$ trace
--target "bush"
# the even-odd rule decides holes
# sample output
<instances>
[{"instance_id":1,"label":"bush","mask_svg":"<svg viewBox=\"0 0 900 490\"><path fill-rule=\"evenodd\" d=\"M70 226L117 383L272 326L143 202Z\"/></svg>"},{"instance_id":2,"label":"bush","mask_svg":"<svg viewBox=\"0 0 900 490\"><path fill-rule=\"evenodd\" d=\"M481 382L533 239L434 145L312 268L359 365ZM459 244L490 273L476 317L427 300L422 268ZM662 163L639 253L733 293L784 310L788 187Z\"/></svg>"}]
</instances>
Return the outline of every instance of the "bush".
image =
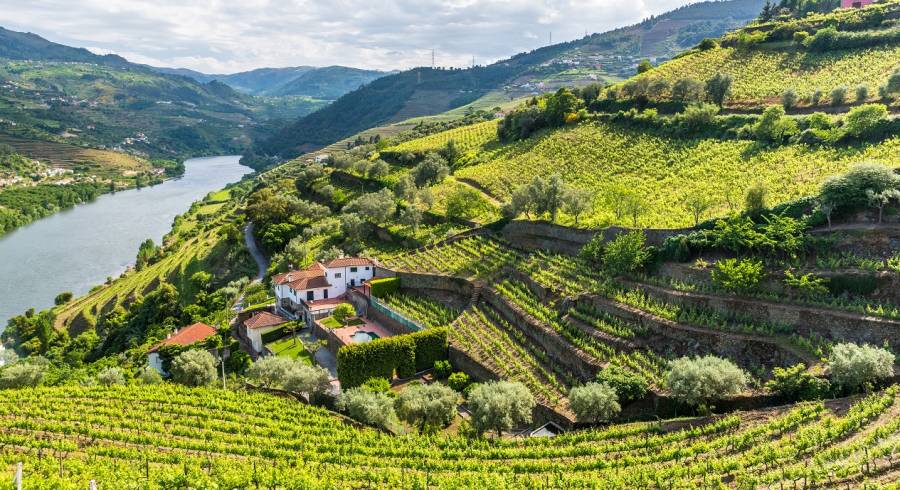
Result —
<instances>
[{"instance_id":1,"label":"bush","mask_svg":"<svg viewBox=\"0 0 900 490\"><path fill-rule=\"evenodd\" d=\"M529 424L532 419L532 410L535 404L533 396L522 383L500 381L480 384L471 391L467 404L472 414L471 421L474 429L481 434L489 430L495 431L498 437L502 435L502 431L507 430L519 425Z\"/></svg>"},{"instance_id":2,"label":"bush","mask_svg":"<svg viewBox=\"0 0 900 490\"><path fill-rule=\"evenodd\" d=\"M391 382L383 378L368 378L361 386L361 388L370 391L374 393L383 393L389 396L393 396L393 392L391 390Z\"/></svg>"},{"instance_id":3,"label":"bush","mask_svg":"<svg viewBox=\"0 0 900 490\"><path fill-rule=\"evenodd\" d=\"M148 367L142 369L138 377L139 382L144 385L154 385L163 383L163 379L159 372L152 368Z\"/></svg>"},{"instance_id":4,"label":"bush","mask_svg":"<svg viewBox=\"0 0 900 490\"><path fill-rule=\"evenodd\" d=\"M125 384L125 379L123 371L117 367L107 367L100 371L97 376L97 380L100 385L107 386Z\"/></svg>"},{"instance_id":5,"label":"bush","mask_svg":"<svg viewBox=\"0 0 900 490\"><path fill-rule=\"evenodd\" d=\"M432 328L417 332L409 335L415 344L415 372L423 371L433 366L438 360L447 360L449 344L447 328Z\"/></svg>"},{"instance_id":6,"label":"bush","mask_svg":"<svg viewBox=\"0 0 900 490\"><path fill-rule=\"evenodd\" d=\"M883 104L864 104L851 109L844 118L844 127L846 134L858 138L865 137L874 131L883 122L887 120L889 113L887 107Z\"/></svg>"},{"instance_id":7,"label":"bush","mask_svg":"<svg viewBox=\"0 0 900 490\"><path fill-rule=\"evenodd\" d=\"M711 275L713 282L719 286L728 290L736 292L750 292L755 290L764 276L764 271L763 262L749 259L739 259L730 258L717 261Z\"/></svg>"},{"instance_id":8,"label":"bush","mask_svg":"<svg viewBox=\"0 0 900 490\"><path fill-rule=\"evenodd\" d=\"M844 104L846 100L847 88L845 87L841 86L832 90L830 98L830 102L832 106L839 106Z\"/></svg>"},{"instance_id":9,"label":"bush","mask_svg":"<svg viewBox=\"0 0 900 490\"><path fill-rule=\"evenodd\" d=\"M762 211L767 207L766 203L767 189L762 183L756 183L747 190L745 197L745 210L751 213L758 213Z\"/></svg>"},{"instance_id":10,"label":"bush","mask_svg":"<svg viewBox=\"0 0 900 490\"><path fill-rule=\"evenodd\" d=\"M457 392L446 386L438 384L427 385L421 384L409 387L402 391L394 402L395 410L400 419L418 427L419 431L425 433L432 433L448 425L456 415L459 396Z\"/></svg>"},{"instance_id":11,"label":"bush","mask_svg":"<svg viewBox=\"0 0 900 490\"><path fill-rule=\"evenodd\" d=\"M799 98L796 92L792 89L787 89L782 93L781 100L782 107L786 110L788 110L796 106Z\"/></svg>"},{"instance_id":12,"label":"bush","mask_svg":"<svg viewBox=\"0 0 900 490\"><path fill-rule=\"evenodd\" d=\"M39 386L48 372L48 364L44 359L38 360L31 359L16 362L16 363L0 368L0 389L15 389Z\"/></svg>"},{"instance_id":13,"label":"bush","mask_svg":"<svg viewBox=\"0 0 900 490\"><path fill-rule=\"evenodd\" d=\"M894 355L885 349L872 346L867 344L862 346L850 343L842 343L834 346L828 363L834 383L846 391L862 388L870 391L878 381L893 376Z\"/></svg>"},{"instance_id":14,"label":"bush","mask_svg":"<svg viewBox=\"0 0 900 490\"><path fill-rule=\"evenodd\" d=\"M646 238L642 230L635 230L620 235L606 245L603 254L603 262L605 267L611 272L618 275L632 273L642 268L650 258L651 254L645 245Z\"/></svg>"},{"instance_id":15,"label":"bush","mask_svg":"<svg viewBox=\"0 0 900 490\"><path fill-rule=\"evenodd\" d=\"M798 132L798 127L796 121L792 118L785 115L785 108L781 106L772 106L765 109L754 129L754 134L756 139L763 142L777 143L781 143ZM759 210L765 208L765 204L753 208L750 210ZM750 190L758 189L757 185Z\"/></svg>"},{"instance_id":16,"label":"bush","mask_svg":"<svg viewBox=\"0 0 900 490\"><path fill-rule=\"evenodd\" d=\"M602 263L602 259L605 248L605 239L602 232L598 232L582 247L579 253L579 256L591 262L598 263Z\"/></svg>"},{"instance_id":17,"label":"bush","mask_svg":"<svg viewBox=\"0 0 900 490\"><path fill-rule=\"evenodd\" d=\"M357 387L344 390L338 397L336 403L338 410L342 411L352 418L360 422L390 431L395 431L398 427L398 420L393 407L393 400L383 393L377 393Z\"/></svg>"},{"instance_id":18,"label":"bush","mask_svg":"<svg viewBox=\"0 0 900 490\"><path fill-rule=\"evenodd\" d=\"M815 276L813 273L809 273L801 275L796 275L790 270L785 270L784 285L793 290L796 296L806 299L813 299L821 297L828 294L829 290L826 285L828 281L827 279Z\"/></svg>"},{"instance_id":19,"label":"bush","mask_svg":"<svg viewBox=\"0 0 900 490\"><path fill-rule=\"evenodd\" d=\"M415 360L416 346L411 334L386 338L377 339L367 343L346 345L339 349L337 357L337 371L342 387L347 388L357 387L370 378L377 377L392 380L395 372L399 377L404 378L411 377L415 372L416 358Z\"/></svg>"},{"instance_id":20,"label":"bush","mask_svg":"<svg viewBox=\"0 0 900 490\"><path fill-rule=\"evenodd\" d=\"M347 303L341 303L335 307L335 309L332 314L333 318L338 322L343 325L350 318L356 316L356 312L354 308L351 304Z\"/></svg>"},{"instance_id":21,"label":"bush","mask_svg":"<svg viewBox=\"0 0 900 490\"><path fill-rule=\"evenodd\" d=\"M857 86L855 91L856 101L860 103L864 103L868 99L869 95L869 88L866 84L861 84Z\"/></svg>"},{"instance_id":22,"label":"bush","mask_svg":"<svg viewBox=\"0 0 900 490\"><path fill-rule=\"evenodd\" d=\"M177 383L192 387L201 386L205 386L213 383L216 379L216 362L214 357L207 351L198 349L185 351L173 359L170 371L172 379Z\"/></svg>"},{"instance_id":23,"label":"bush","mask_svg":"<svg viewBox=\"0 0 900 490\"><path fill-rule=\"evenodd\" d=\"M597 374L596 381L610 387L616 392L621 403L625 403L641 399L645 397L648 391L649 387L647 380L641 376L620 366L610 365L603 369Z\"/></svg>"},{"instance_id":24,"label":"bush","mask_svg":"<svg viewBox=\"0 0 900 490\"><path fill-rule=\"evenodd\" d=\"M744 372L729 360L724 359L713 356L694 358L683 357L670 363L670 369L666 376L666 384L676 399L688 405L695 406L716 399L732 396L740 393L746 388L747 378Z\"/></svg>"},{"instance_id":25,"label":"bush","mask_svg":"<svg viewBox=\"0 0 900 490\"><path fill-rule=\"evenodd\" d=\"M778 395L786 401L804 401L822 399L827 395L830 385L827 380L813 376L803 363L788 368L777 367L773 368L773 378L767 382L765 386L767 390Z\"/></svg>"},{"instance_id":26,"label":"bush","mask_svg":"<svg viewBox=\"0 0 900 490\"><path fill-rule=\"evenodd\" d=\"M569 393L569 404L579 422L597 423L610 420L618 415L621 410L618 400L618 395L612 387L599 383L589 383L582 386L573 387Z\"/></svg>"},{"instance_id":27,"label":"bush","mask_svg":"<svg viewBox=\"0 0 900 490\"><path fill-rule=\"evenodd\" d=\"M374 297L382 298L391 294L398 292L400 288L400 281L399 277L392 277L388 278L374 279L369 282L371 293Z\"/></svg>"},{"instance_id":28,"label":"bush","mask_svg":"<svg viewBox=\"0 0 900 490\"><path fill-rule=\"evenodd\" d=\"M452 366L448 360L439 360L434 363L434 371L436 379L447 379L452 373Z\"/></svg>"},{"instance_id":29,"label":"bush","mask_svg":"<svg viewBox=\"0 0 900 490\"><path fill-rule=\"evenodd\" d=\"M73 296L73 292L63 292L56 296L54 300L54 305L62 305L72 300Z\"/></svg>"},{"instance_id":30,"label":"bush","mask_svg":"<svg viewBox=\"0 0 900 490\"><path fill-rule=\"evenodd\" d=\"M450 375L448 379L448 385L454 390L458 392L464 392L471 383L470 377L466 373L462 372L457 372Z\"/></svg>"}]
</instances>

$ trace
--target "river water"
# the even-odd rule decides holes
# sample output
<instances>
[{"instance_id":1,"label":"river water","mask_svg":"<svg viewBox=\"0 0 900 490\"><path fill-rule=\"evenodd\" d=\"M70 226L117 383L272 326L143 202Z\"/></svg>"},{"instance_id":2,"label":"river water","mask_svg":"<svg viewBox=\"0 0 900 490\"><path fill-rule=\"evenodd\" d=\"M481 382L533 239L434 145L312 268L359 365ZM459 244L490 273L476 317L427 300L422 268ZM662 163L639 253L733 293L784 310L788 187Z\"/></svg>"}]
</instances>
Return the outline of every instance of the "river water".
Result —
<instances>
[{"instance_id":1,"label":"river water","mask_svg":"<svg viewBox=\"0 0 900 490\"><path fill-rule=\"evenodd\" d=\"M8 319L32 307L39 311L53 305L53 300L59 292L70 291L77 297L88 292L92 286L103 283L108 276L116 277L134 262L140 243L149 237L158 243L170 229L175 216L188 210L192 202L241 178L252 170L239 164L240 156L222 156L187 160L185 174L180 178L151 187L129 190L101 196L95 200L37 221L0 237L0 332L4 329Z\"/></svg>"}]
</instances>

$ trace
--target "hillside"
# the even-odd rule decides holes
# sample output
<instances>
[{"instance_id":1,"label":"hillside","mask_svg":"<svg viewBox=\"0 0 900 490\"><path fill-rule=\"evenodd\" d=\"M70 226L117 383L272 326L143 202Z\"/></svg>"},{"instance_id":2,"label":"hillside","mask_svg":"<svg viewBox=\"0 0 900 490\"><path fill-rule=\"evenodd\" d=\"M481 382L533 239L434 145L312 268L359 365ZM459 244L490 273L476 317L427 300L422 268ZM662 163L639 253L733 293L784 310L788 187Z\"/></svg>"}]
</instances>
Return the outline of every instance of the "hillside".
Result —
<instances>
[{"instance_id":1,"label":"hillside","mask_svg":"<svg viewBox=\"0 0 900 490\"><path fill-rule=\"evenodd\" d=\"M705 37L716 37L755 18L764 3L759 0L730 0L722 2L701 2L654 17L636 25L590 36L574 41L541 48L487 66L463 69L441 70L418 68L383 78L343 97L330 106L299 120L276 134L258 142L254 150L257 154L278 155L288 158L350 136L372 127L416 117L442 113L475 100L493 91L500 91L506 101L567 86L619 80L632 75L640 59L648 56L660 62L671 57Z\"/></svg>"}]
</instances>

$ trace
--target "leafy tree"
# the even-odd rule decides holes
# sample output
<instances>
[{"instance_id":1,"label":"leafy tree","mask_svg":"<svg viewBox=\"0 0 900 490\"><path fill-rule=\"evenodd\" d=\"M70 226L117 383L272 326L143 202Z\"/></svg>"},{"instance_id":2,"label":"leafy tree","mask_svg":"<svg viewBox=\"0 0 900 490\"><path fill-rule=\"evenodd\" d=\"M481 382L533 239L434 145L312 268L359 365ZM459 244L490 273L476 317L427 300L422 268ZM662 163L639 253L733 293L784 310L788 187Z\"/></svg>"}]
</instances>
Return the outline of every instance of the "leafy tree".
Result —
<instances>
[{"instance_id":1,"label":"leafy tree","mask_svg":"<svg viewBox=\"0 0 900 490\"><path fill-rule=\"evenodd\" d=\"M641 74L649 71L654 68L650 60L645 58L640 61L637 67L637 74Z\"/></svg>"},{"instance_id":2,"label":"leafy tree","mask_svg":"<svg viewBox=\"0 0 900 490\"><path fill-rule=\"evenodd\" d=\"M706 103L692 103L685 108L684 111L675 116L675 120L680 127L689 132L697 132L701 131L705 128L713 126L720 109L717 105Z\"/></svg>"},{"instance_id":3,"label":"leafy tree","mask_svg":"<svg viewBox=\"0 0 900 490\"><path fill-rule=\"evenodd\" d=\"M107 367L100 371L97 376L97 380L100 385L107 386L125 384L125 379L123 371L117 367Z\"/></svg>"},{"instance_id":4,"label":"leafy tree","mask_svg":"<svg viewBox=\"0 0 900 490\"><path fill-rule=\"evenodd\" d=\"M586 212L590 212L593 206L593 195L590 191L573 187L566 190L563 196L563 210L574 217L576 228L578 225L579 217Z\"/></svg>"},{"instance_id":5,"label":"leafy tree","mask_svg":"<svg viewBox=\"0 0 900 490\"><path fill-rule=\"evenodd\" d=\"M321 367L307 365L294 359L294 365L288 372L283 382L282 387L288 391L306 394L312 402L331 390L330 373L325 369Z\"/></svg>"},{"instance_id":6,"label":"leafy tree","mask_svg":"<svg viewBox=\"0 0 900 490\"><path fill-rule=\"evenodd\" d=\"M458 392L463 392L471 383L471 379L466 373L462 372L456 372L451 374L448 378L448 385L454 390Z\"/></svg>"},{"instance_id":7,"label":"leafy tree","mask_svg":"<svg viewBox=\"0 0 900 490\"><path fill-rule=\"evenodd\" d=\"M54 305L62 305L72 300L73 296L73 292L64 292L57 295L54 300Z\"/></svg>"},{"instance_id":8,"label":"leafy tree","mask_svg":"<svg viewBox=\"0 0 900 490\"><path fill-rule=\"evenodd\" d=\"M712 201L706 193L700 192L696 192L685 199L685 206L694 218L694 226L696 227L699 223L702 216L712 205Z\"/></svg>"},{"instance_id":9,"label":"leafy tree","mask_svg":"<svg viewBox=\"0 0 900 490\"><path fill-rule=\"evenodd\" d=\"M878 210L878 223L882 223L884 207L888 205L893 200L900 200L900 189L889 189L877 193L868 188L866 193L870 205Z\"/></svg>"},{"instance_id":10,"label":"leafy tree","mask_svg":"<svg viewBox=\"0 0 900 490\"><path fill-rule=\"evenodd\" d=\"M816 377L808 371L804 364L800 363L790 367L774 367L772 379L766 382L765 388L769 391L778 395L787 401L803 401L820 399L827 395L830 387L827 380Z\"/></svg>"},{"instance_id":11,"label":"leafy tree","mask_svg":"<svg viewBox=\"0 0 900 490\"><path fill-rule=\"evenodd\" d=\"M186 351L180 354L172 361L170 371L172 379L177 383L193 387L211 385L216 379L216 362L214 357L206 350L196 349Z\"/></svg>"},{"instance_id":12,"label":"leafy tree","mask_svg":"<svg viewBox=\"0 0 900 490\"><path fill-rule=\"evenodd\" d=\"M466 186L458 186L448 196L446 202L446 214L448 218L469 219L474 218L485 207L481 196L479 192Z\"/></svg>"},{"instance_id":13,"label":"leafy tree","mask_svg":"<svg viewBox=\"0 0 900 490\"><path fill-rule=\"evenodd\" d=\"M786 110L788 110L796 106L799 98L795 90L789 88L782 93L781 100L782 107Z\"/></svg>"},{"instance_id":14,"label":"leafy tree","mask_svg":"<svg viewBox=\"0 0 900 490\"><path fill-rule=\"evenodd\" d=\"M155 244L153 240L148 238L140 244L136 260L135 267L137 270L141 270L152 262L157 256L159 252L159 248Z\"/></svg>"},{"instance_id":15,"label":"leafy tree","mask_svg":"<svg viewBox=\"0 0 900 490\"><path fill-rule=\"evenodd\" d=\"M569 393L569 404L579 422L597 423L610 420L617 416L621 410L618 400L618 395L612 387L599 383L588 383L582 386L573 387Z\"/></svg>"},{"instance_id":16,"label":"leafy tree","mask_svg":"<svg viewBox=\"0 0 900 490\"><path fill-rule=\"evenodd\" d=\"M822 202L829 203L836 209L859 209L869 204L868 192L879 193L893 189L900 188L900 178L887 166L875 163L864 163L856 165L845 174L827 179L822 186L819 197Z\"/></svg>"},{"instance_id":17,"label":"leafy tree","mask_svg":"<svg viewBox=\"0 0 900 490\"><path fill-rule=\"evenodd\" d=\"M865 104L851 109L844 118L844 127L846 134L855 137L862 137L868 134L882 123L887 120L889 114L887 107L883 104Z\"/></svg>"},{"instance_id":18,"label":"leafy tree","mask_svg":"<svg viewBox=\"0 0 900 490\"><path fill-rule=\"evenodd\" d=\"M758 213L766 209L767 205L766 197L768 193L768 191L762 182L758 182L747 190L745 197L745 210L752 213Z\"/></svg>"},{"instance_id":19,"label":"leafy tree","mask_svg":"<svg viewBox=\"0 0 900 490\"><path fill-rule=\"evenodd\" d=\"M872 346L867 344L862 346L851 343L841 343L833 346L828 365L834 383L846 390L852 390L862 388L870 390L876 382L893 376L894 355L885 349Z\"/></svg>"},{"instance_id":20,"label":"leafy tree","mask_svg":"<svg viewBox=\"0 0 900 490\"><path fill-rule=\"evenodd\" d=\"M691 78L680 78L672 85L672 97L673 101L687 105L694 104L702 102L704 95L704 84L698 80Z\"/></svg>"},{"instance_id":21,"label":"leafy tree","mask_svg":"<svg viewBox=\"0 0 900 490\"><path fill-rule=\"evenodd\" d=\"M290 371L296 367L297 361L289 358L278 356L269 356L261 358L251 366L247 372L247 378L264 387L278 387L283 386L287 379Z\"/></svg>"},{"instance_id":22,"label":"leafy tree","mask_svg":"<svg viewBox=\"0 0 900 490\"><path fill-rule=\"evenodd\" d=\"M336 404L338 409L347 413L350 417L363 423L391 431L397 430L399 423L393 405L393 399L382 393L376 393L360 387L346 389L338 396Z\"/></svg>"},{"instance_id":23,"label":"leafy tree","mask_svg":"<svg viewBox=\"0 0 900 490\"><path fill-rule=\"evenodd\" d=\"M815 90L811 96L810 100L812 104L813 105L817 105L820 103L823 96L823 92L820 90Z\"/></svg>"},{"instance_id":24,"label":"leafy tree","mask_svg":"<svg viewBox=\"0 0 900 490\"><path fill-rule=\"evenodd\" d=\"M900 68L898 68L890 75L886 83L885 87L885 91L888 96L900 94Z\"/></svg>"},{"instance_id":25,"label":"leafy tree","mask_svg":"<svg viewBox=\"0 0 900 490\"><path fill-rule=\"evenodd\" d=\"M447 161L437 153L432 152L427 154L422 162L412 169L411 175L416 186L421 187L429 186L437 184L441 182L449 175L450 171Z\"/></svg>"},{"instance_id":26,"label":"leafy tree","mask_svg":"<svg viewBox=\"0 0 900 490\"><path fill-rule=\"evenodd\" d=\"M303 237L298 236L291 239L285 248L283 254L285 262L292 268L303 269L309 266L312 262L311 250L306 241Z\"/></svg>"},{"instance_id":27,"label":"leafy tree","mask_svg":"<svg viewBox=\"0 0 900 490\"><path fill-rule=\"evenodd\" d=\"M415 206L408 206L401 211L399 218L400 223L413 229L413 230L417 230L421 223L423 218L423 212Z\"/></svg>"},{"instance_id":28,"label":"leafy tree","mask_svg":"<svg viewBox=\"0 0 900 490\"><path fill-rule=\"evenodd\" d=\"M0 367L0 389L15 389L40 386L48 371L49 363L44 358L30 358L26 360L22 360L6 366Z\"/></svg>"},{"instance_id":29,"label":"leafy tree","mask_svg":"<svg viewBox=\"0 0 900 490\"><path fill-rule=\"evenodd\" d=\"M707 356L694 358L682 357L671 362L665 381L673 396L678 400L688 405L695 406L719 398L729 397L740 393L746 388L747 382L746 374L731 361L713 356Z\"/></svg>"},{"instance_id":30,"label":"leafy tree","mask_svg":"<svg viewBox=\"0 0 900 490\"><path fill-rule=\"evenodd\" d=\"M798 132L798 127L796 121L792 118L785 115L785 108L781 106L771 106L765 109L754 129L755 137L760 141L776 143L781 143L791 136Z\"/></svg>"},{"instance_id":31,"label":"leafy tree","mask_svg":"<svg viewBox=\"0 0 900 490\"><path fill-rule=\"evenodd\" d=\"M344 213L356 213L362 218L371 223L380 224L386 223L396 212L396 203L393 193L387 189L383 189L377 192L365 194L346 205L343 209Z\"/></svg>"},{"instance_id":32,"label":"leafy tree","mask_svg":"<svg viewBox=\"0 0 900 490\"><path fill-rule=\"evenodd\" d=\"M869 96L869 87L865 84L861 84L856 87L855 92L856 101L859 103L862 103L866 102Z\"/></svg>"},{"instance_id":33,"label":"leafy tree","mask_svg":"<svg viewBox=\"0 0 900 490\"><path fill-rule=\"evenodd\" d=\"M639 230L634 230L629 232L618 235L615 239L605 245L603 253L603 263L606 269L615 275L620 275L632 273L642 268L651 257L651 253L646 246L646 237L643 231Z\"/></svg>"},{"instance_id":34,"label":"leafy tree","mask_svg":"<svg viewBox=\"0 0 900 490\"><path fill-rule=\"evenodd\" d=\"M395 410L399 418L417 427L421 433L432 433L449 424L455 418L459 394L448 386L436 384L420 384L408 387L401 392L394 402Z\"/></svg>"},{"instance_id":35,"label":"leafy tree","mask_svg":"<svg viewBox=\"0 0 900 490\"><path fill-rule=\"evenodd\" d=\"M348 303L340 303L335 309L332 314L335 320L344 325L346 321L355 316L356 316L356 312L352 305Z\"/></svg>"},{"instance_id":36,"label":"leafy tree","mask_svg":"<svg viewBox=\"0 0 900 490\"><path fill-rule=\"evenodd\" d=\"M532 410L535 404L533 396L522 383L499 381L480 384L471 391L467 404L472 414L472 425L477 432L483 433L489 430L495 431L498 437L502 435L502 431L510 429L514 426L528 424L532 419Z\"/></svg>"},{"instance_id":37,"label":"leafy tree","mask_svg":"<svg viewBox=\"0 0 900 490\"><path fill-rule=\"evenodd\" d=\"M649 387L647 380L638 374L619 366L611 364L604 368L597 374L596 381L604 385L611 387L616 393L620 402L624 403L641 399L647 394Z\"/></svg>"},{"instance_id":38,"label":"leafy tree","mask_svg":"<svg viewBox=\"0 0 900 490\"><path fill-rule=\"evenodd\" d=\"M764 276L764 268L762 262L750 259L742 259L728 258L717 261L714 269L712 270L711 277L714 283L723 288L736 292L749 292L756 289Z\"/></svg>"},{"instance_id":39,"label":"leafy tree","mask_svg":"<svg viewBox=\"0 0 900 490\"><path fill-rule=\"evenodd\" d=\"M141 384L146 385L154 385L163 383L163 379L159 372L152 368L146 367L140 371L140 373L138 376L138 380Z\"/></svg>"},{"instance_id":40,"label":"leafy tree","mask_svg":"<svg viewBox=\"0 0 900 490\"><path fill-rule=\"evenodd\" d=\"M448 163L451 167L455 167L462 155L462 152L459 148L455 141L451 139L447 143L439 152L439 153Z\"/></svg>"},{"instance_id":41,"label":"leafy tree","mask_svg":"<svg viewBox=\"0 0 900 490\"><path fill-rule=\"evenodd\" d=\"M203 291L207 291L211 285L213 277L209 272L203 271L199 271L191 275L190 280L198 289Z\"/></svg>"},{"instance_id":42,"label":"leafy tree","mask_svg":"<svg viewBox=\"0 0 900 490\"><path fill-rule=\"evenodd\" d=\"M386 176L390 172L390 168L388 164L383 160L379 159L374 162L368 169L367 175L369 179L378 180Z\"/></svg>"},{"instance_id":43,"label":"leafy tree","mask_svg":"<svg viewBox=\"0 0 900 490\"><path fill-rule=\"evenodd\" d=\"M832 90L830 98L830 102L832 106L839 106L844 104L846 100L847 88L843 86L839 86Z\"/></svg>"},{"instance_id":44,"label":"leafy tree","mask_svg":"<svg viewBox=\"0 0 900 490\"><path fill-rule=\"evenodd\" d=\"M340 220L340 228L344 236L345 242L353 246L357 246L371 235L372 231L372 225L357 213L346 213L341 215ZM322 259L317 259L321 261Z\"/></svg>"},{"instance_id":45,"label":"leafy tree","mask_svg":"<svg viewBox=\"0 0 900 490\"><path fill-rule=\"evenodd\" d=\"M733 81L732 77L727 74L718 73L706 81L705 86L705 90L708 100L721 108L726 100L730 92Z\"/></svg>"}]
</instances>

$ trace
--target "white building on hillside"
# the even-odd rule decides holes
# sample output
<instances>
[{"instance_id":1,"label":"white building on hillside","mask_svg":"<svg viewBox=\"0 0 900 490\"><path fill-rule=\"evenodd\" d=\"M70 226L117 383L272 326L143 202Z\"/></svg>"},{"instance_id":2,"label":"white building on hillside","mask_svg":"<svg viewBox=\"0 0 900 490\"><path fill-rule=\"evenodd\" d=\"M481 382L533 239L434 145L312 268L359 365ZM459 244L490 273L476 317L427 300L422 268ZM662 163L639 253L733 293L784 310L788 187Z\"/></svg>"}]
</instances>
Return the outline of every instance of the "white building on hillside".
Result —
<instances>
[{"instance_id":1,"label":"white building on hillside","mask_svg":"<svg viewBox=\"0 0 900 490\"><path fill-rule=\"evenodd\" d=\"M336 259L324 264L316 262L304 270L292 271L274 276L272 280L276 299L276 312L293 319L300 319L311 325L313 320L326 317L341 303L345 301L347 289L359 286L373 278L375 273L375 263L367 258L349 257Z\"/></svg>"}]
</instances>

